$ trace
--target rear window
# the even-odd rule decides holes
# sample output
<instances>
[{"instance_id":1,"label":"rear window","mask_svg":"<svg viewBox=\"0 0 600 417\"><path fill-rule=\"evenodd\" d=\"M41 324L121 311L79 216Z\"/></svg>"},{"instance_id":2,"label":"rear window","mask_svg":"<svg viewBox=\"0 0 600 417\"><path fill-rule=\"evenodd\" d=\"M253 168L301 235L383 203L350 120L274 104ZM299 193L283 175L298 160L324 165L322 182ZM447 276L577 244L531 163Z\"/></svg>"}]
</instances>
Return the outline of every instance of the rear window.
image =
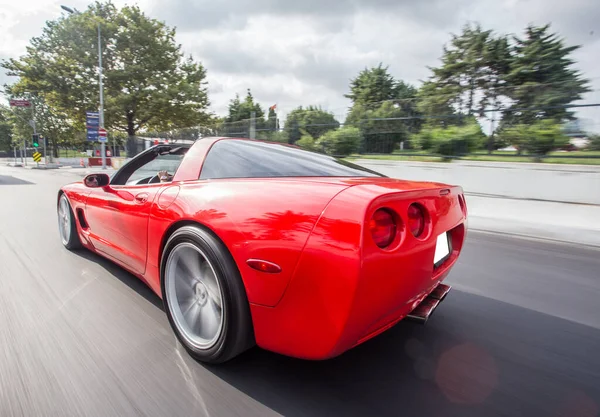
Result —
<instances>
[{"instance_id":1,"label":"rear window","mask_svg":"<svg viewBox=\"0 0 600 417\"><path fill-rule=\"evenodd\" d=\"M229 140L225 139L217 142L213 145L207 156L202 169L200 179L239 178L290 177L381 177L382 175L359 166L331 157L280 144L257 142L246 140Z\"/></svg>"}]
</instances>

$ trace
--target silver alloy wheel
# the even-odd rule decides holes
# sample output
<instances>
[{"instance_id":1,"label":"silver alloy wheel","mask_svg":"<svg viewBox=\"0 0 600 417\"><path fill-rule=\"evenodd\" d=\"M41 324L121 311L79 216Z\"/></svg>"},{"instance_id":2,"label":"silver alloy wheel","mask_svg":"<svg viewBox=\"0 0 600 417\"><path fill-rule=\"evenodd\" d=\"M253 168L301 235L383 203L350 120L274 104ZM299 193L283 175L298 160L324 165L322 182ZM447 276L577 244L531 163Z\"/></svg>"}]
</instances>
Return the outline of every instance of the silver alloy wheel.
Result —
<instances>
[{"instance_id":1,"label":"silver alloy wheel","mask_svg":"<svg viewBox=\"0 0 600 417\"><path fill-rule=\"evenodd\" d=\"M207 349L214 346L222 331L224 322L222 296L221 288L212 265L205 254L196 246L190 243L180 243L171 250L165 266L165 290L168 303L174 323L184 338L191 346L201 349Z\"/></svg>"},{"instance_id":2,"label":"silver alloy wheel","mask_svg":"<svg viewBox=\"0 0 600 417\"><path fill-rule=\"evenodd\" d=\"M62 242L66 246L69 242L71 231L71 216L70 207L67 199L64 193L60 198L58 210L58 217L59 229Z\"/></svg>"}]
</instances>

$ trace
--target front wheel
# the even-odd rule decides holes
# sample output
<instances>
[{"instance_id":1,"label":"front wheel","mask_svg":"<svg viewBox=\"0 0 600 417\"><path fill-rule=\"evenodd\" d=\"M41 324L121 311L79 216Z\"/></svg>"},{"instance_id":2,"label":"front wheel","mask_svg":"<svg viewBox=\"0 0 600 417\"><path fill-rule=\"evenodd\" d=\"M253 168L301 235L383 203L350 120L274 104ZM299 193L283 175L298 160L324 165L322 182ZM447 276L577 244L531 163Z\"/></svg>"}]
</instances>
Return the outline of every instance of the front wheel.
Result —
<instances>
[{"instance_id":1,"label":"front wheel","mask_svg":"<svg viewBox=\"0 0 600 417\"><path fill-rule=\"evenodd\" d=\"M196 226L186 226L177 230L169 239L165 247L161 267L163 300L169 321L178 339L192 356L203 362L212 363L221 363L233 358L254 345L254 338L247 296L237 267L226 247L208 231Z\"/></svg>"},{"instance_id":2,"label":"front wheel","mask_svg":"<svg viewBox=\"0 0 600 417\"><path fill-rule=\"evenodd\" d=\"M82 247L81 242L78 234L74 216L68 199L65 194L62 194L59 199L57 211L59 231L62 243L68 250L78 249Z\"/></svg>"}]
</instances>

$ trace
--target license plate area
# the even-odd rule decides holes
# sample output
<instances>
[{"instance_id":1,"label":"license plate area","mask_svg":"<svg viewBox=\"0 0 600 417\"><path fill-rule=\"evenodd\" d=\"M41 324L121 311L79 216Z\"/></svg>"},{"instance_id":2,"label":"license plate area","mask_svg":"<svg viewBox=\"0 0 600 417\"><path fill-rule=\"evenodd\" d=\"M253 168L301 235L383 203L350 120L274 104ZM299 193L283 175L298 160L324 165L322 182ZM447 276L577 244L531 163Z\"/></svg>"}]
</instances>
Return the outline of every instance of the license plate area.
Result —
<instances>
[{"instance_id":1,"label":"license plate area","mask_svg":"<svg viewBox=\"0 0 600 417\"><path fill-rule=\"evenodd\" d=\"M448 232L445 232L437 236L434 258L434 268L441 266L450 256L452 248L451 247L451 241Z\"/></svg>"}]
</instances>

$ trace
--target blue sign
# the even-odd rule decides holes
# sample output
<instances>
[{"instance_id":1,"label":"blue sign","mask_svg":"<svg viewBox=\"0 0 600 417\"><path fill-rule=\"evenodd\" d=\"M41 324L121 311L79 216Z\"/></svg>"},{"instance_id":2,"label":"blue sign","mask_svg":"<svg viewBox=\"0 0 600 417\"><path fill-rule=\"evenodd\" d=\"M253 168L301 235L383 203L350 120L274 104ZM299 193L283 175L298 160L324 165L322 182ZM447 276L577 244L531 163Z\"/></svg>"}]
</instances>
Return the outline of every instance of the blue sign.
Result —
<instances>
[{"instance_id":1,"label":"blue sign","mask_svg":"<svg viewBox=\"0 0 600 417\"><path fill-rule=\"evenodd\" d=\"M86 126L89 128L98 128L100 124L99 112L86 112Z\"/></svg>"},{"instance_id":2,"label":"blue sign","mask_svg":"<svg viewBox=\"0 0 600 417\"><path fill-rule=\"evenodd\" d=\"M98 141L99 135L99 131L100 121L99 112L86 112L86 117L87 139L89 141Z\"/></svg>"}]
</instances>

